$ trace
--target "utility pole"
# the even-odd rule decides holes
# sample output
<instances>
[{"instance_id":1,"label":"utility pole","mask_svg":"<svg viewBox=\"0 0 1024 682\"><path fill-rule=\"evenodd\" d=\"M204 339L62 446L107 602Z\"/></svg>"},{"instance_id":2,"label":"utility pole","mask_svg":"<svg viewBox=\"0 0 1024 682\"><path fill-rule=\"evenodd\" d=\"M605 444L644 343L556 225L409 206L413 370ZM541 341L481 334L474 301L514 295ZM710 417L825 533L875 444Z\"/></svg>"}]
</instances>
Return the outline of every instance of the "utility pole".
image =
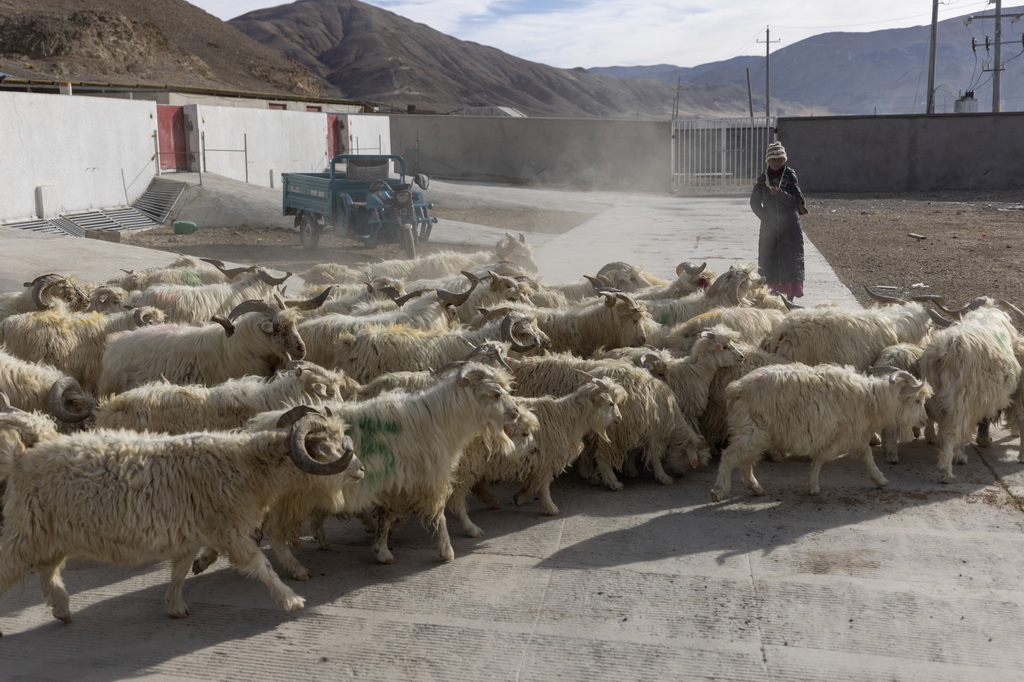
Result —
<instances>
[{"instance_id":1,"label":"utility pole","mask_svg":"<svg viewBox=\"0 0 1024 682\"><path fill-rule=\"evenodd\" d=\"M995 40L991 41L986 34L984 45L987 53L991 45L995 47L994 58L991 68L982 65L982 72L993 71L993 99L992 112L997 114L1000 110L1000 75L1004 68L1001 59L1001 49L1002 41L1001 20L1004 16L1009 17L1014 21L1024 17L1022 13L1003 15L1001 9L1001 0L987 0L996 5L995 15L976 15L968 16L964 25L969 25L973 20L995 18ZM972 49L976 51L978 45L976 40L972 40Z\"/></svg>"},{"instance_id":2,"label":"utility pole","mask_svg":"<svg viewBox=\"0 0 1024 682\"><path fill-rule=\"evenodd\" d=\"M1003 69L1001 61L1001 0L995 0L995 39L994 62L993 85L993 97L992 112L997 114L1000 110L1000 74Z\"/></svg>"},{"instance_id":3,"label":"utility pole","mask_svg":"<svg viewBox=\"0 0 1024 682\"><path fill-rule=\"evenodd\" d=\"M935 113L935 67L936 53L938 10L939 0L933 0L932 19L930 35L929 62L928 89L926 114L930 115Z\"/></svg>"},{"instance_id":4,"label":"utility pole","mask_svg":"<svg viewBox=\"0 0 1024 682\"><path fill-rule=\"evenodd\" d=\"M765 65L766 77L766 91L765 95L766 117L770 117L770 60L769 56L770 52L770 44L773 42L782 42L778 39L772 42L770 39L770 28L766 25L766 40L764 41L757 40L756 42L764 42L766 45L766 61Z\"/></svg>"}]
</instances>

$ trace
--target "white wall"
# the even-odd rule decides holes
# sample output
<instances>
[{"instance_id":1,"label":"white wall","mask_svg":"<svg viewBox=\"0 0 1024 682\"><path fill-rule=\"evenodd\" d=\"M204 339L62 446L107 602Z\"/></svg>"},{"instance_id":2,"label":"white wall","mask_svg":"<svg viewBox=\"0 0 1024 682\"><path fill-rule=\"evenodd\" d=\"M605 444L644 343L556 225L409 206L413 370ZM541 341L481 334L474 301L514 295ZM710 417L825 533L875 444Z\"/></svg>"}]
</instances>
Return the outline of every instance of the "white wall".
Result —
<instances>
[{"instance_id":1,"label":"white wall","mask_svg":"<svg viewBox=\"0 0 1024 682\"><path fill-rule=\"evenodd\" d=\"M277 186L280 172L320 172L327 163L327 115L319 112L300 112L219 107L199 105L196 110L203 139L205 162L204 171L266 187Z\"/></svg>"},{"instance_id":2,"label":"white wall","mask_svg":"<svg viewBox=\"0 0 1024 682\"><path fill-rule=\"evenodd\" d=\"M37 188L51 185L43 193L57 214L128 205L143 193L157 172L155 155L156 103L83 96L6 92L0 95L0 170L0 221L30 220L38 217L36 200Z\"/></svg>"},{"instance_id":3,"label":"white wall","mask_svg":"<svg viewBox=\"0 0 1024 682\"><path fill-rule=\"evenodd\" d=\"M354 154L391 154L390 116L384 115L361 114L352 114L338 117L344 121L347 135L345 153Z\"/></svg>"}]
</instances>

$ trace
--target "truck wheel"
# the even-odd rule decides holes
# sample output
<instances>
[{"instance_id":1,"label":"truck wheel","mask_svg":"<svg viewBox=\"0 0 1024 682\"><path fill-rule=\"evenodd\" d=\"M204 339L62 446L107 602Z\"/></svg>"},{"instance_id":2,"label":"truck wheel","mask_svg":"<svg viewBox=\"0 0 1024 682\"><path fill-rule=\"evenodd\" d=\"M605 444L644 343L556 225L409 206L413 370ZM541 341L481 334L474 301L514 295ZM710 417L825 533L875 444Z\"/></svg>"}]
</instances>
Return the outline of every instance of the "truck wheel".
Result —
<instances>
[{"instance_id":1,"label":"truck wheel","mask_svg":"<svg viewBox=\"0 0 1024 682\"><path fill-rule=\"evenodd\" d=\"M416 252L415 237L412 225L401 225L399 235L399 241L407 258L412 259L416 259Z\"/></svg>"},{"instance_id":2,"label":"truck wheel","mask_svg":"<svg viewBox=\"0 0 1024 682\"><path fill-rule=\"evenodd\" d=\"M301 220L299 228L299 235L302 248L306 250L314 250L318 245L320 237L320 229L316 220L310 215L306 213Z\"/></svg>"}]
</instances>

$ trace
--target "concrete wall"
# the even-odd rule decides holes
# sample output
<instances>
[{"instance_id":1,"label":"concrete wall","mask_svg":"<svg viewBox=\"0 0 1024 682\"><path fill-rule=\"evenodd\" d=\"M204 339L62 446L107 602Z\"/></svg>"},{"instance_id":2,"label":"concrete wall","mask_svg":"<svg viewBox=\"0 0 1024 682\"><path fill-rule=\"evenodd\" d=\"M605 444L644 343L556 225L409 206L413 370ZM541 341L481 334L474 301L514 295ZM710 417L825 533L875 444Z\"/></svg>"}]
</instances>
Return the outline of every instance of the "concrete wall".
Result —
<instances>
[{"instance_id":1,"label":"concrete wall","mask_svg":"<svg viewBox=\"0 0 1024 682\"><path fill-rule=\"evenodd\" d=\"M352 114L339 117L344 125L344 140L345 148L343 153L358 154L392 154L390 117L385 115L365 114Z\"/></svg>"},{"instance_id":2,"label":"concrete wall","mask_svg":"<svg viewBox=\"0 0 1024 682\"><path fill-rule=\"evenodd\" d=\"M411 173L421 172L438 178L550 186L570 186L584 189L666 191L670 189L671 157L671 122L470 117L417 115L391 116L392 150L406 159Z\"/></svg>"},{"instance_id":3,"label":"concrete wall","mask_svg":"<svg viewBox=\"0 0 1024 682\"><path fill-rule=\"evenodd\" d=\"M196 129L202 131L203 171L214 173L266 187L278 187L280 172L320 172L327 163L327 115L323 113L219 107L198 105L195 110L198 117Z\"/></svg>"},{"instance_id":4,"label":"concrete wall","mask_svg":"<svg viewBox=\"0 0 1024 682\"><path fill-rule=\"evenodd\" d=\"M1021 188L1021 157L1024 150L1024 113L1002 113L998 114L946 114L927 116L893 116L782 118L778 120L778 136L787 149L791 164L798 174L803 189L810 192L863 192L953 190L1003 190Z\"/></svg>"},{"instance_id":5,"label":"concrete wall","mask_svg":"<svg viewBox=\"0 0 1024 682\"><path fill-rule=\"evenodd\" d=\"M9 222L122 205L138 199L157 172L156 151L156 107L155 103L103 98L8 92L0 96L0 147L2 200L0 204L0 220Z\"/></svg>"}]
</instances>

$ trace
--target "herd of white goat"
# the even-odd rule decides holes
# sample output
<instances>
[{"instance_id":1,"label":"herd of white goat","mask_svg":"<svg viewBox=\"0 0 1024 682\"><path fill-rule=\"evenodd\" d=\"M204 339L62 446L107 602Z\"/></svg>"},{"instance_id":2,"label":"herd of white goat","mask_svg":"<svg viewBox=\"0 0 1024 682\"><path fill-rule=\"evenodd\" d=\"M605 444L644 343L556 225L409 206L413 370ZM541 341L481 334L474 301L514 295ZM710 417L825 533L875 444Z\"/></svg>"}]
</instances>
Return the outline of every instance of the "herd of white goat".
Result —
<instances>
[{"instance_id":1,"label":"herd of white goat","mask_svg":"<svg viewBox=\"0 0 1024 682\"><path fill-rule=\"evenodd\" d=\"M616 261L578 282L550 285L539 279L529 244L508 234L493 250L369 264L365 272L327 263L302 273L306 288L295 299L285 295L281 279L256 266L230 269L219 261L182 257L166 268L129 272L101 284L78 284L73 275L45 274L0 298L0 480L3 508L0 542L0 596L34 570L54 617L70 622L69 597L59 574L68 557L132 564L169 559L172 577L164 601L175 618L188 615L181 591L188 571L202 572L223 552L238 570L263 582L281 608L299 610L304 600L282 582L252 536L260 530L287 576L305 581L311 574L293 553L305 528L326 546L325 523L356 517L373 533L372 551L379 562L392 562L388 534L409 516L419 516L434 533L441 559L454 559L445 511L473 538L484 534L468 514L470 494L491 507L500 503L487 484L516 483L515 504L538 500L545 515L559 514L550 484L568 468L615 491L624 488L619 478L648 471L663 484L720 454L712 500L728 496L735 468L753 494L765 494L752 469L764 455L809 457L808 493L818 495L820 466L847 453L862 458L874 484L888 483L873 460L872 443L879 439L889 462L896 462L898 441L922 434L937 445L941 481L950 483L972 437L985 447L992 419L1018 429L1022 410L1020 311L1005 302L982 297L955 311L935 299L911 302L872 294L878 304L866 309L793 306L768 292L752 264L738 264L718 275L695 263L681 263L675 281L662 281L634 265Z\"/></svg>"}]
</instances>

